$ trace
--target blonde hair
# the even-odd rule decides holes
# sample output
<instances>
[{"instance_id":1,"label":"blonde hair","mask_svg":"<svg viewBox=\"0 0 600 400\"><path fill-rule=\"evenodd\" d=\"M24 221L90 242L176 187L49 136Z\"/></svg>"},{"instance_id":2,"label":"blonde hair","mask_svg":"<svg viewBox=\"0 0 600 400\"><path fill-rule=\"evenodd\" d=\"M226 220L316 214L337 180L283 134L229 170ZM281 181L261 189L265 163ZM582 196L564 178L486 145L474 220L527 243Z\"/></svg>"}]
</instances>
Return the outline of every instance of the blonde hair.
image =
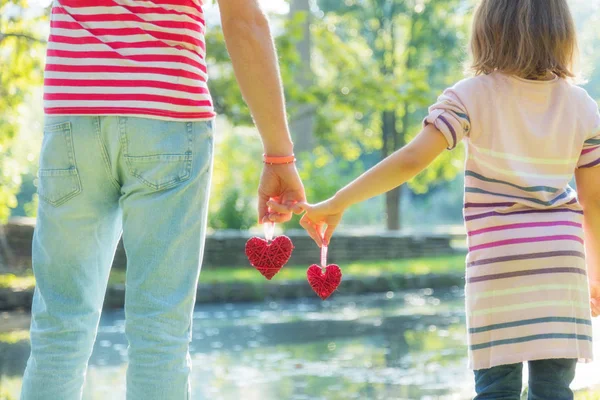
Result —
<instances>
[{"instance_id":1,"label":"blonde hair","mask_svg":"<svg viewBox=\"0 0 600 400\"><path fill-rule=\"evenodd\" d=\"M549 71L564 79L575 77L574 70L578 49L574 22L566 0L482 0L475 12L470 46L473 59L471 67L476 75L487 74L497 71L530 79L546 75Z\"/></svg>"}]
</instances>

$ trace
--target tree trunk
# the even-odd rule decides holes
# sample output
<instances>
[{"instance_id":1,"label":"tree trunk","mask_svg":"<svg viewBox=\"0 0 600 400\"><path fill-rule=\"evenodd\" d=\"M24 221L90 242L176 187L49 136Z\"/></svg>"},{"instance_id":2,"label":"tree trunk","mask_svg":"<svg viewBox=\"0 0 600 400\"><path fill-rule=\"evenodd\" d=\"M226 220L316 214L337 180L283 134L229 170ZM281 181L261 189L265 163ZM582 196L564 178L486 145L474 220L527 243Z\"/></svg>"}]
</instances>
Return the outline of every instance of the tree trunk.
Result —
<instances>
[{"instance_id":1,"label":"tree trunk","mask_svg":"<svg viewBox=\"0 0 600 400\"><path fill-rule=\"evenodd\" d=\"M313 72L311 66L311 49L312 49L310 28L311 18L310 4L309 0L292 0L290 6L290 18L292 19L301 12L305 17L302 29L302 39L297 45L297 49L301 59L301 69L295 78L301 88L307 88L311 86L313 82ZM315 118L315 106L310 104L301 104L296 106L297 108L294 119L290 121L290 128L295 147L295 151L298 153L305 151L313 151L315 144L314 132Z\"/></svg>"},{"instance_id":2,"label":"tree trunk","mask_svg":"<svg viewBox=\"0 0 600 400\"><path fill-rule=\"evenodd\" d=\"M408 106L405 102L405 111L402 120L402 127L400 132L398 132L396 122L397 116L395 110L387 111L383 113L384 147L385 152L383 157L386 157L394 151L406 145L406 136L408 132L409 120ZM386 222L388 230L397 231L401 229L401 198L404 185L401 186L387 193L386 198L386 207L387 217ZM416 14L411 14L409 36L407 46L407 57L405 63L405 71L410 71L413 67L414 62L413 55L413 49L414 45ZM392 52L396 50L395 41L395 34L392 23L390 36L392 45ZM391 64L395 67L395 61Z\"/></svg>"},{"instance_id":3,"label":"tree trunk","mask_svg":"<svg viewBox=\"0 0 600 400\"><path fill-rule=\"evenodd\" d=\"M382 157L383 159L393 153L398 147L398 134L396 126L396 110L389 110L382 113L383 140ZM386 193L386 229L392 231L398 231L401 227L400 204L402 187L399 187Z\"/></svg>"}]
</instances>

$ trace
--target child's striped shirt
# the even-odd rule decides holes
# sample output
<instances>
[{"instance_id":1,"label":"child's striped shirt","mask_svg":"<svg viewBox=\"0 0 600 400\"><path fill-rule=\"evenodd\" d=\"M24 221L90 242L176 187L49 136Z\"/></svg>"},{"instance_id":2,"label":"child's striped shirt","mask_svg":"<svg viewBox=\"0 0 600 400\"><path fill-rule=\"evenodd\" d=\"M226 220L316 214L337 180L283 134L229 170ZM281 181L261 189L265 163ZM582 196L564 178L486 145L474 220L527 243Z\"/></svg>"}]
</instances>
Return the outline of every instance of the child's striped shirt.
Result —
<instances>
[{"instance_id":1,"label":"child's striped shirt","mask_svg":"<svg viewBox=\"0 0 600 400\"><path fill-rule=\"evenodd\" d=\"M498 73L466 79L443 93L424 122L434 124L446 137L450 150L464 139L466 146L464 218L468 234L468 253L466 271L466 298L470 364L475 369L489 368L496 365L551 358L574 358L585 362L592 359L592 332L582 224L583 212L575 191L569 185L577 168L600 167L600 116L597 103L590 98L584 90L558 78L551 81L529 81Z\"/></svg>"}]
</instances>

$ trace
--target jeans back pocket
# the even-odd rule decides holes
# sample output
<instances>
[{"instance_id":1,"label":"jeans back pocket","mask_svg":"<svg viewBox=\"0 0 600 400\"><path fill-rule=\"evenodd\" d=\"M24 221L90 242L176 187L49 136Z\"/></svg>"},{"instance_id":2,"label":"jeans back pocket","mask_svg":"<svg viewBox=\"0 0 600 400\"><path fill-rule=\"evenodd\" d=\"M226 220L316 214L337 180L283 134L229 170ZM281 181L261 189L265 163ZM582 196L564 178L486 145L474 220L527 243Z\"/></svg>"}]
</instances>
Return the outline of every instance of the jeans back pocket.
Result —
<instances>
[{"instance_id":1,"label":"jeans back pocket","mask_svg":"<svg viewBox=\"0 0 600 400\"><path fill-rule=\"evenodd\" d=\"M73 143L72 130L71 122L63 122L63 123L45 126L40 157L40 165L38 175L39 180L38 185L38 195L41 199L54 206L58 206L66 202L81 192L81 184L77 169Z\"/></svg>"},{"instance_id":2,"label":"jeans back pocket","mask_svg":"<svg viewBox=\"0 0 600 400\"><path fill-rule=\"evenodd\" d=\"M193 156L192 147L193 135L191 122L180 122L145 119L121 118L122 137L125 142L125 159L130 173L147 186L157 191L174 187L189 179L191 175Z\"/></svg>"}]
</instances>

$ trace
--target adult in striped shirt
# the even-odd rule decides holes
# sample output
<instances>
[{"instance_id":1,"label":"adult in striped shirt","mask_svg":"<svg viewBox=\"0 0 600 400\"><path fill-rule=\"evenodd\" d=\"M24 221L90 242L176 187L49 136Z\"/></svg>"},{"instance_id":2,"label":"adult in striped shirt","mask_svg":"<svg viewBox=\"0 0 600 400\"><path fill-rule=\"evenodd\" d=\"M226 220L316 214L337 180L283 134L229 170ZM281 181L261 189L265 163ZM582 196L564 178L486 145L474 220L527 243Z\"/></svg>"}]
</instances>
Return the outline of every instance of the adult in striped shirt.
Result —
<instances>
[{"instance_id":1,"label":"adult in striped shirt","mask_svg":"<svg viewBox=\"0 0 600 400\"><path fill-rule=\"evenodd\" d=\"M213 106L207 86L206 53L204 35L206 28L202 0L54 0L45 74L44 99L46 117L40 163L38 195L40 200L33 244L33 267L37 284L32 308L31 353L23 380L21 399L81 400L88 360L92 351L113 256L121 235L128 258L125 307L128 344L127 399L190 399L190 347L192 317L204 241L213 153ZM222 26L236 76L262 139L266 160L259 183L258 221L286 222L292 213L270 213L265 203L270 199L289 204L304 200L304 190L293 161L293 148L286 120L284 100L273 42L267 19L256 0L220 0Z\"/></svg>"},{"instance_id":2,"label":"adult in striped shirt","mask_svg":"<svg viewBox=\"0 0 600 400\"><path fill-rule=\"evenodd\" d=\"M446 91L430 109L422 132L409 144L341 190L332 198L316 205L296 205L307 211L301 221L317 243L321 243L317 227L324 223L328 225L324 240L328 240L348 206L399 186L420 172L446 148L453 149L463 140L466 146L464 218L468 234L468 252L466 270L466 300L469 364L475 371L477 399L517 400L521 398L523 362L529 362L529 399L570 400L574 396L569 386L574 376L577 361L592 361L592 317L600 314L600 116L597 103L582 89L569 82L576 46L574 24L565 0L482 0L475 14L471 44L475 76L462 81ZM575 174L579 195L568 185Z\"/></svg>"}]
</instances>

